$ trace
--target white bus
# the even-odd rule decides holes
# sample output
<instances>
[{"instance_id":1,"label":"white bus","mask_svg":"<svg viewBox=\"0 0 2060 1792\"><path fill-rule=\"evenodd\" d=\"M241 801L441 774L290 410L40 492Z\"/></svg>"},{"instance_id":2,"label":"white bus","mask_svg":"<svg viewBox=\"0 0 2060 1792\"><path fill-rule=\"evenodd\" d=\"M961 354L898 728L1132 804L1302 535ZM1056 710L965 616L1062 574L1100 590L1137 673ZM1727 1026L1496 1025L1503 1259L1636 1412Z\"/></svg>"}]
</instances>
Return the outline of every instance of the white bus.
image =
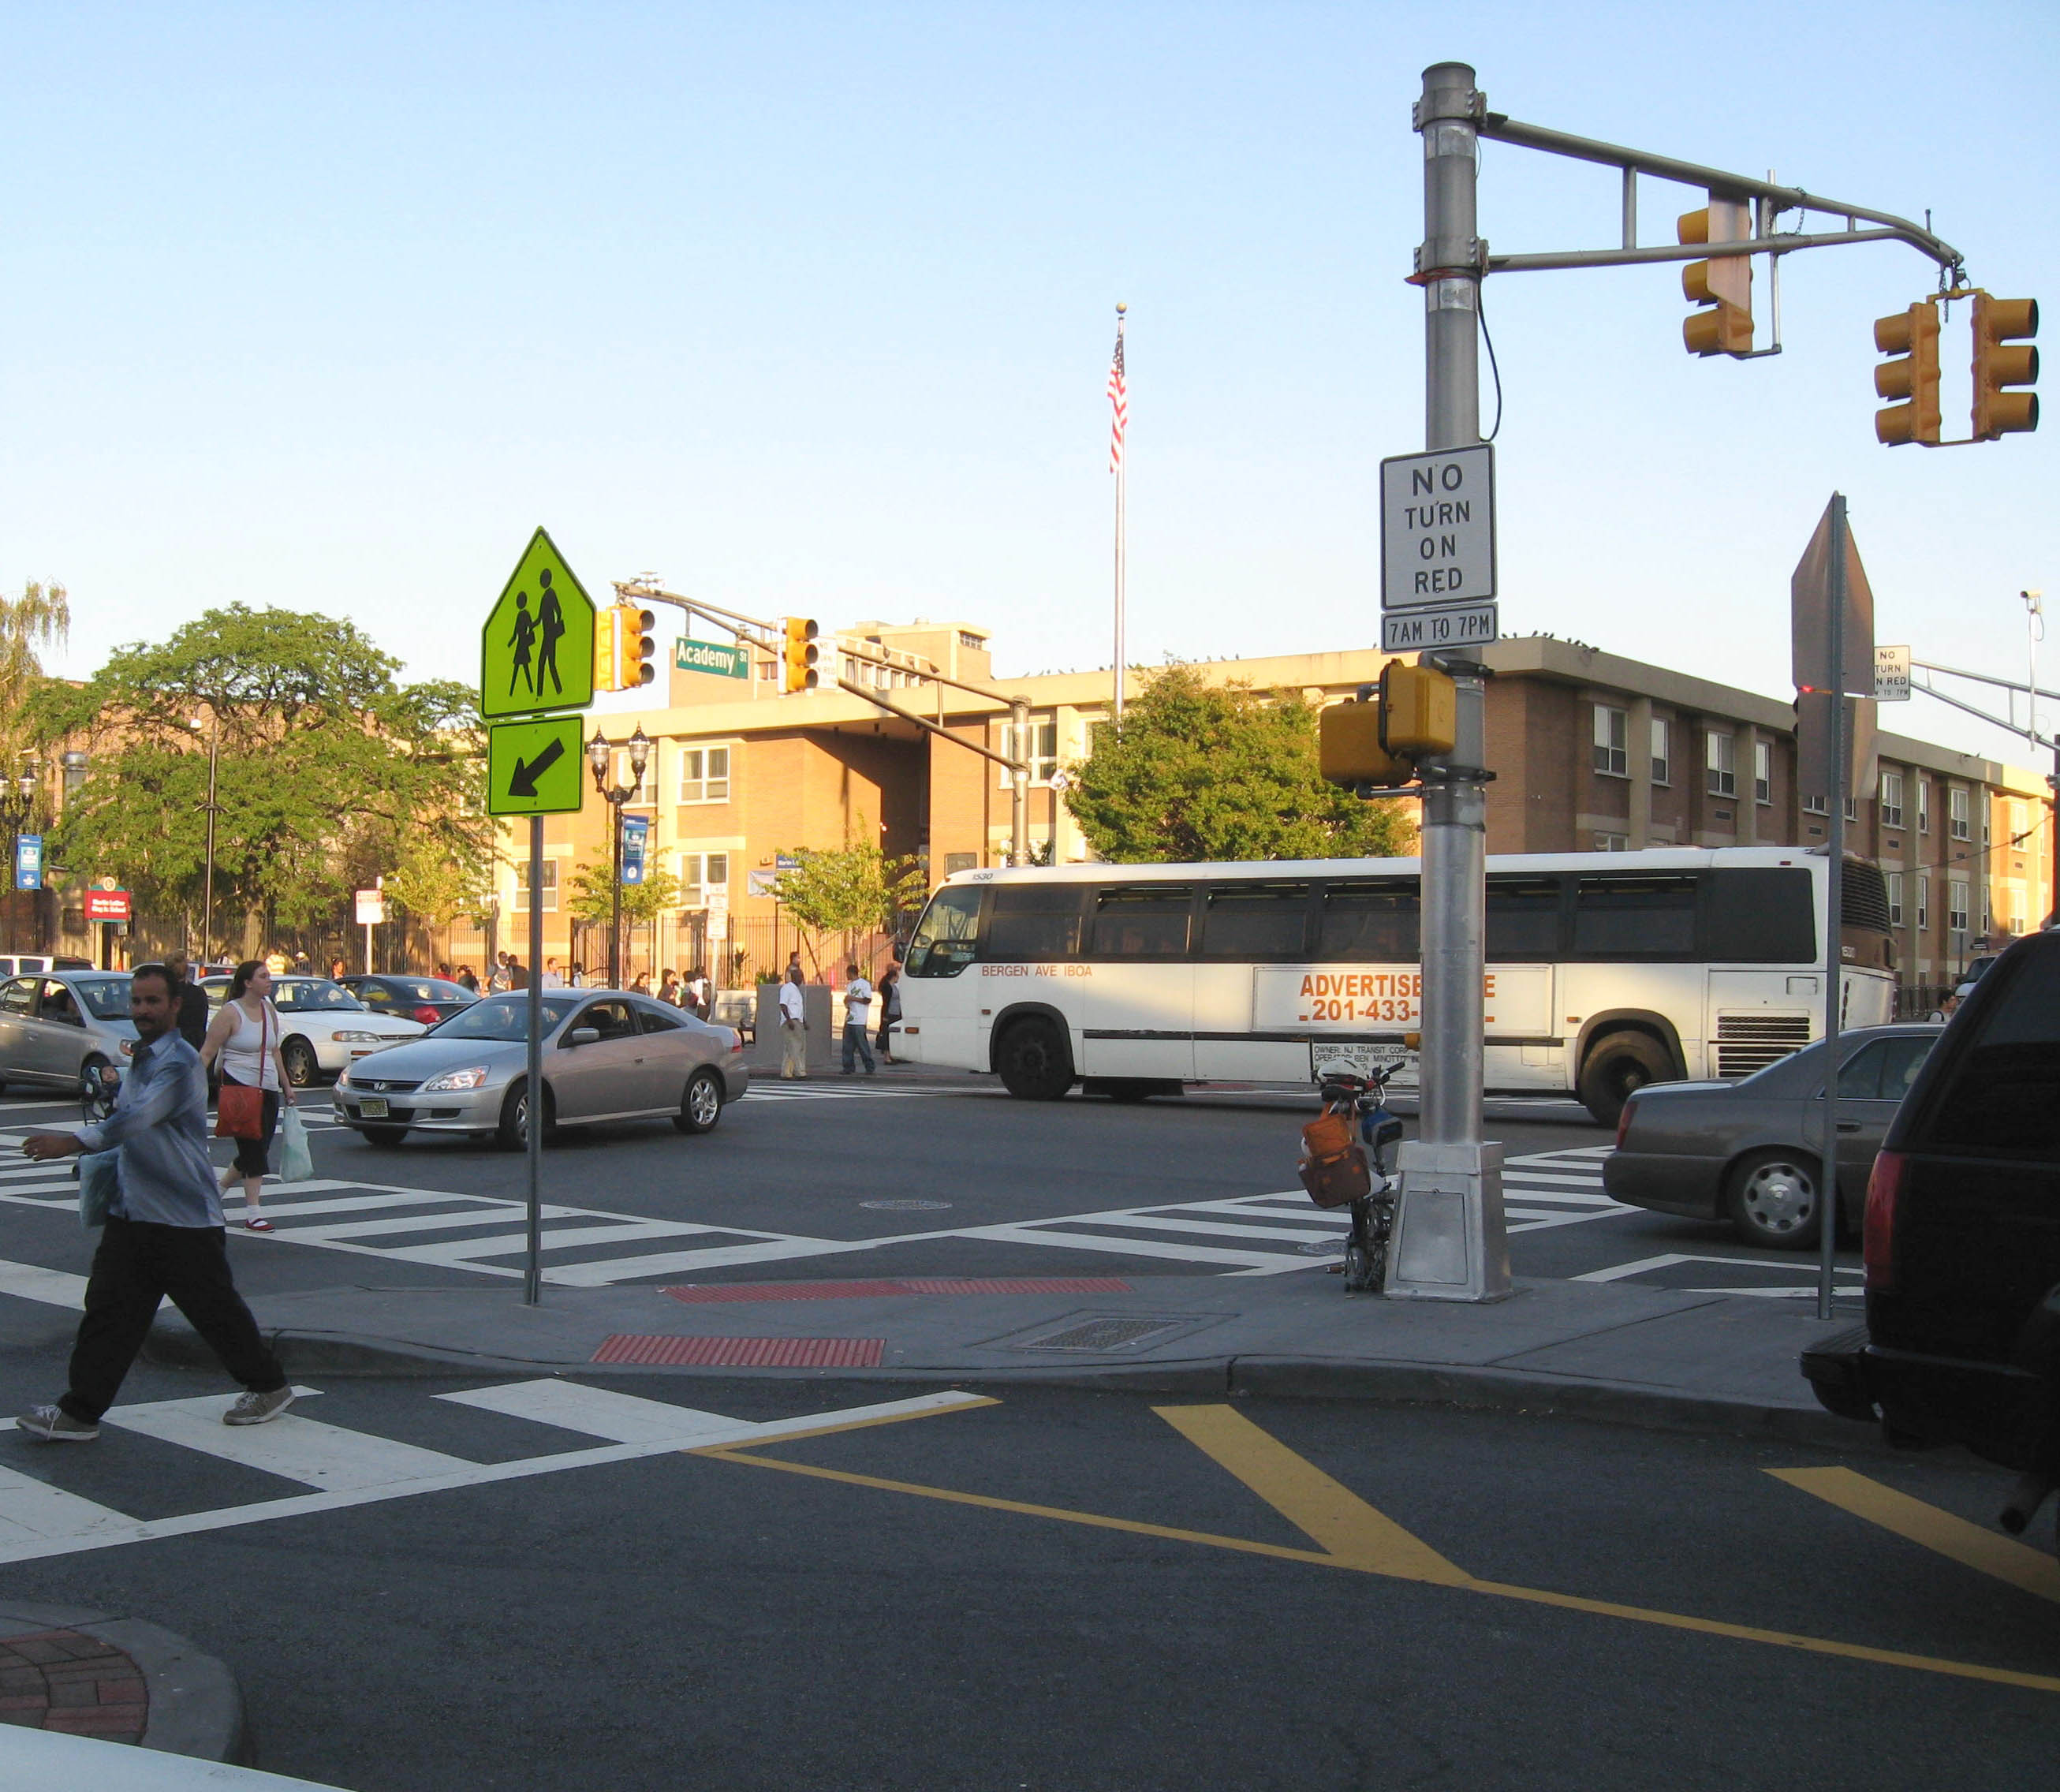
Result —
<instances>
[{"instance_id":1,"label":"white bus","mask_svg":"<svg viewBox=\"0 0 2060 1792\"><path fill-rule=\"evenodd\" d=\"M962 872L946 880L923 912L904 956L896 1058L998 1074L1012 1095L1056 1100L1075 1085L1123 1100L1219 1081L1308 1084L1319 1062L1401 1055L1403 1035L1419 1025L1419 863L1414 858L1032 868ZM1573 1092L1602 1123L1613 1125L1630 1092L1651 1081L1747 1076L1821 1034L1827 857L1820 848L1743 848L1491 857L1487 863L1485 1085L1491 1092ZM1856 1027L1891 1020L1897 989L1885 886L1874 867L1847 861L1842 921L1845 1024Z\"/></svg>"}]
</instances>

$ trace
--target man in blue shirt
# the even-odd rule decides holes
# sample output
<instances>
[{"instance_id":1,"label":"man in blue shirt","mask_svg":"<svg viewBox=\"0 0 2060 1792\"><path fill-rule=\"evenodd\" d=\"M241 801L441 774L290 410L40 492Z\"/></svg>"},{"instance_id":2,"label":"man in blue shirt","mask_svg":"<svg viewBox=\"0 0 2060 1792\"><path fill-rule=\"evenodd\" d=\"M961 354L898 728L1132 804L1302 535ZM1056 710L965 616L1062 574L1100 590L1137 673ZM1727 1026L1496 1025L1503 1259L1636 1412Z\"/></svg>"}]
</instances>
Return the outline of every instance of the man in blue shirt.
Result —
<instances>
[{"instance_id":1,"label":"man in blue shirt","mask_svg":"<svg viewBox=\"0 0 2060 1792\"><path fill-rule=\"evenodd\" d=\"M131 1016L139 1037L116 1108L107 1122L74 1133L34 1132L23 1141L26 1155L46 1161L79 1151L118 1150L119 1196L111 1203L85 1295L85 1311L70 1363L70 1389L56 1404L36 1407L15 1421L21 1430L46 1443L94 1439L166 1294L247 1391L224 1413L226 1424L261 1424L284 1413L294 1395L231 1279L216 1175L207 1151L206 1079L196 1050L178 1033L178 988L163 964L138 966L131 976Z\"/></svg>"}]
</instances>

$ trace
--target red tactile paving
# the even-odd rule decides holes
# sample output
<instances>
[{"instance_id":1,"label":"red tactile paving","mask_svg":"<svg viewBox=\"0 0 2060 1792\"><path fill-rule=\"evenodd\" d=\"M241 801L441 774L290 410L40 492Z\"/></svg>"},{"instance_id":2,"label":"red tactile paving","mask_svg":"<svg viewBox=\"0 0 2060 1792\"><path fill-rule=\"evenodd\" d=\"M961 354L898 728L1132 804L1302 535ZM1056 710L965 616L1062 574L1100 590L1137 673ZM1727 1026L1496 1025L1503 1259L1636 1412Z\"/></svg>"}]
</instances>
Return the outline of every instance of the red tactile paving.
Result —
<instances>
[{"instance_id":1,"label":"red tactile paving","mask_svg":"<svg viewBox=\"0 0 2060 1792\"><path fill-rule=\"evenodd\" d=\"M135 1744L141 1743L148 1720L147 1687L142 1670L126 1653L110 1644L77 1630L54 1630L0 1638L0 1722Z\"/></svg>"},{"instance_id":2,"label":"red tactile paving","mask_svg":"<svg viewBox=\"0 0 2060 1792\"><path fill-rule=\"evenodd\" d=\"M804 1367L872 1367L882 1362L884 1340L876 1339L824 1339L689 1336L617 1334L605 1339L592 1359L592 1362L673 1366Z\"/></svg>"},{"instance_id":3,"label":"red tactile paving","mask_svg":"<svg viewBox=\"0 0 2060 1792\"><path fill-rule=\"evenodd\" d=\"M1110 1277L918 1278L885 1279L685 1285L664 1287L661 1291L684 1303L705 1303L842 1299L908 1295L1074 1294L1129 1292L1131 1285L1121 1279Z\"/></svg>"}]
</instances>

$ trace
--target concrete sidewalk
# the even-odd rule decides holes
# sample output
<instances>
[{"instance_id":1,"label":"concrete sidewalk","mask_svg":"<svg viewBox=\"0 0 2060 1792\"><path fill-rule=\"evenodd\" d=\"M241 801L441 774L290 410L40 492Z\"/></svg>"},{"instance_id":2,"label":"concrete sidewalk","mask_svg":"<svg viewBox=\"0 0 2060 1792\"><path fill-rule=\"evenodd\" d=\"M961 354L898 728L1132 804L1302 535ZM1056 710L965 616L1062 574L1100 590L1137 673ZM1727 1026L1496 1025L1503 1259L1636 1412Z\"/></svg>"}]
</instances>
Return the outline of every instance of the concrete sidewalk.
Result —
<instances>
[{"instance_id":1,"label":"concrete sidewalk","mask_svg":"<svg viewBox=\"0 0 2060 1792\"><path fill-rule=\"evenodd\" d=\"M1316 1271L1288 1277L925 1278L545 1290L540 1307L525 1307L517 1285L401 1290L340 1287L261 1298L253 1303L291 1375L610 1372L1032 1383L1425 1402L1560 1412L1659 1428L1703 1430L1866 1449L1874 1432L1821 1410L1799 1371L1802 1350L1857 1323L1856 1313L1822 1324L1805 1303L1575 1281L1523 1280L1507 1302L1479 1307L1346 1296L1335 1277ZM160 1315L150 1351L160 1360L212 1365L206 1347L170 1310Z\"/></svg>"}]
</instances>

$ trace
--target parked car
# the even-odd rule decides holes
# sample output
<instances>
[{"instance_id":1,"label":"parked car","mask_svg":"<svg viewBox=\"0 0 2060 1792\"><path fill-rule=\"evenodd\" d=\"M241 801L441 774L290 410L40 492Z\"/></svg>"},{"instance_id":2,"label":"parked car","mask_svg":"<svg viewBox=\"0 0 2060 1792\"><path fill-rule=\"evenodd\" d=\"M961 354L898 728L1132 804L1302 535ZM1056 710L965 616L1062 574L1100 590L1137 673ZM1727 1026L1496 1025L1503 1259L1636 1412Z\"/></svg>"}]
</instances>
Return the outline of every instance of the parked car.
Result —
<instances>
[{"instance_id":1,"label":"parked car","mask_svg":"<svg viewBox=\"0 0 2060 1792\"><path fill-rule=\"evenodd\" d=\"M38 975L16 976L0 984L0 1085L54 1088L75 1094L86 1072L125 1065L136 1044L137 1033L130 1017L130 977L127 972L66 970Z\"/></svg>"},{"instance_id":2,"label":"parked car","mask_svg":"<svg viewBox=\"0 0 2060 1792\"><path fill-rule=\"evenodd\" d=\"M0 977L34 972L74 969L89 970L94 968L89 960L69 955L18 954L15 955L0 955Z\"/></svg>"},{"instance_id":3,"label":"parked car","mask_svg":"<svg viewBox=\"0 0 2060 1792\"><path fill-rule=\"evenodd\" d=\"M1822 1040L1737 1082L1662 1083L1635 1092L1620 1116L1616 1147L1603 1161L1604 1190L1626 1204L1703 1219L1730 1221L1745 1243L1776 1248L1805 1248L1818 1237L1821 1211L1822 1102L1828 1052ZM1939 1024L1923 1022L1854 1029L1839 1037L1838 1176L1842 1219L1857 1227L1870 1170L1897 1109L1943 1031Z\"/></svg>"},{"instance_id":4,"label":"parked car","mask_svg":"<svg viewBox=\"0 0 2060 1792\"><path fill-rule=\"evenodd\" d=\"M646 1117L669 1116L682 1133L705 1133L718 1123L723 1108L744 1094L749 1083L740 1035L645 996L617 991L543 992L543 1122L547 1128ZM336 1118L378 1145L397 1144L412 1130L493 1137L511 1149L524 1144L529 1117L526 1084L527 992L507 992L485 997L441 1024L432 1036L353 1067L337 1084Z\"/></svg>"},{"instance_id":5,"label":"parked car","mask_svg":"<svg viewBox=\"0 0 2060 1792\"><path fill-rule=\"evenodd\" d=\"M309 1087L322 1079L336 1077L352 1063L396 1044L420 1038L426 1029L422 1023L400 1015L373 1013L352 994L327 978L288 975L274 979L271 999L280 1016L282 1036L280 1044L288 1076L296 1088ZM231 979L217 975L199 980L214 1009L226 1000Z\"/></svg>"},{"instance_id":6,"label":"parked car","mask_svg":"<svg viewBox=\"0 0 2060 1792\"><path fill-rule=\"evenodd\" d=\"M1891 1126L1868 1186L1865 1223L1866 1325L1805 1352L1802 1368L1824 1407L1847 1418L1880 1418L1893 1438L1958 1443L2010 1468L2027 1468L2042 1429L2060 1418L2051 1363L2042 1377L2033 1359L2060 1290L2060 933L2028 936L2001 955L1959 1010Z\"/></svg>"},{"instance_id":7,"label":"parked car","mask_svg":"<svg viewBox=\"0 0 2060 1792\"><path fill-rule=\"evenodd\" d=\"M373 1012L401 1014L431 1028L479 999L477 994L456 983L433 977L379 974L349 976L336 980Z\"/></svg>"},{"instance_id":8,"label":"parked car","mask_svg":"<svg viewBox=\"0 0 2060 1792\"><path fill-rule=\"evenodd\" d=\"M1975 985L1997 961L1998 955L1985 955L1970 960L1956 980L1954 994L1962 1001L1971 994Z\"/></svg>"}]
</instances>

